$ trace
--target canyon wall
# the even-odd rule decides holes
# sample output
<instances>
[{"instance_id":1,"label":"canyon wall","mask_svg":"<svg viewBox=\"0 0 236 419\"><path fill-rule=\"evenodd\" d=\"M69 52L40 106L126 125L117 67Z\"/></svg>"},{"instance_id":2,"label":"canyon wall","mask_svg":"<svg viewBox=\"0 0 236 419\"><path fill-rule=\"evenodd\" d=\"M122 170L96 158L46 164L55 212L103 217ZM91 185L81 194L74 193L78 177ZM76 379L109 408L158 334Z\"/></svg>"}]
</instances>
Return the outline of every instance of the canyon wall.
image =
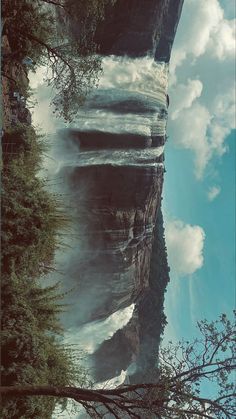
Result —
<instances>
[{"instance_id":1,"label":"canyon wall","mask_svg":"<svg viewBox=\"0 0 236 419\"><path fill-rule=\"evenodd\" d=\"M102 321L118 310L135 303L133 315L129 323L100 345L91 357L95 379L99 381L110 379L129 367L129 380L134 382L147 376L147 371L155 366L160 336L165 323L163 311L164 291L169 278L162 217L160 209L164 172L164 147L166 135L167 107L168 65L171 49L184 0L118 0L113 8L107 7L105 19L96 30L95 40L100 46L100 52L103 56L103 74L97 90L91 93L78 116L78 120L62 134L64 146L70 149L71 160L61 167L59 174L66 186L74 212L74 225L79 238L73 249L73 256L68 271L74 285L74 301L80 313L75 322L77 327L92 321Z\"/></svg>"}]
</instances>

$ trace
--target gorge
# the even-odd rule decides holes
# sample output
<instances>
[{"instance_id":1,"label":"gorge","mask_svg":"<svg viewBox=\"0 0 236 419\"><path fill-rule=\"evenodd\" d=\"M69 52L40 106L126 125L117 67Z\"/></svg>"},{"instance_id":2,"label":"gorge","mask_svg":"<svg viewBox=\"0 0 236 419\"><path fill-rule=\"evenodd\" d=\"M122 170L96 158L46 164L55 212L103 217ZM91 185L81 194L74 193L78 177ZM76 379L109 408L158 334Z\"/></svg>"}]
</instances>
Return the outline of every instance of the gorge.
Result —
<instances>
[{"instance_id":1,"label":"gorge","mask_svg":"<svg viewBox=\"0 0 236 419\"><path fill-rule=\"evenodd\" d=\"M97 324L106 328L107 320L128 309L127 319L120 322L116 318L116 327L104 334L104 338L93 336L94 344L90 349L89 362L95 381L99 382L111 379L125 371L128 382L151 379L149 372L155 364L161 333L166 322L163 310L164 292L169 279L169 271L166 253L161 205L164 171L164 145L166 140L168 71L171 47L184 1L163 0L131 1L118 0L113 8L107 7L105 19L96 30L95 39L100 46L100 52L103 56L103 74L96 89L89 95L76 120L58 134L60 146L63 156L56 175L63 187L63 192L68 202L73 220L73 239L61 262L65 287L73 289L68 298L71 308L64 321L68 330L69 342L75 334L83 347L83 331Z\"/></svg>"}]
</instances>

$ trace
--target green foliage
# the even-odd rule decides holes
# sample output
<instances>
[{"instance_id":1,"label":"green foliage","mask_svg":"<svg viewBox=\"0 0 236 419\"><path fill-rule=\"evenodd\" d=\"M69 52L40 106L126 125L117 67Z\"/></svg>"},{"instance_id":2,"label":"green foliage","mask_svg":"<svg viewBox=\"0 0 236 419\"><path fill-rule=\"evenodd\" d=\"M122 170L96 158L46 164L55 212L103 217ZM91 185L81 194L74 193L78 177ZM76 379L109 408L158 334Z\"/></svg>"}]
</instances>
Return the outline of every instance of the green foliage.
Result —
<instances>
[{"instance_id":1,"label":"green foliage","mask_svg":"<svg viewBox=\"0 0 236 419\"><path fill-rule=\"evenodd\" d=\"M92 52L96 51L98 46L94 42L94 36L98 25L105 17L105 12L107 7L115 4L116 0L65 0L64 3L67 13L69 17L69 29L71 36L75 38L79 44L82 51L88 51ZM60 17L63 14L59 8L58 12Z\"/></svg>"},{"instance_id":2,"label":"green foliage","mask_svg":"<svg viewBox=\"0 0 236 419\"><path fill-rule=\"evenodd\" d=\"M29 170L31 175L39 170L40 166L42 153L46 150L46 146L42 139L36 133L33 127L28 125L23 124L19 124L15 128L6 132L3 137L2 140L3 157L5 165L5 169L7 170L7 165L9 166L14 159L20 160L20 158L24 160L24 165L27 165L27 170Z\"/></svg>"},{"instance_id":3,"label":"green foliage","mask_svg":"<svg viewBox=\"0 0 236 419\"><path fill-rule=\"evenodd\" d=\"M55 385L69 385L76 374L70 352L60 344L62 329L59 319L59 314L65 309L60 300L65 296L59 290L60 283L51 286L43 287L38 277L51 269L55 249L58 244L58 232L68 224L64 216L57 208L59 204L57 198L46 191L44 182L38 175L39 167L42 153L45 147L41 138L37 136L33 128L29 126L19 125L15 130L5 133L3 142L2 207L2 275L1 287L2 309L2 323L1 344L2 366L1 375L2 385L44 384ZM45 399L40 397L32 397L16 399L10 399L6 397L3 401L3 409L2 414L4 418L37 418L41 419L50 418L55 405L54 398Z\"/></svg>"},{"instance_id":4,"label":"green foliage","mask_svg":"<svg viewBox=\"0 0 236 419\"><path fill-rule=\"evenodd\" d=\"M70 383L71 376L71 366L69 357L63 347L56 342L55 333L62 331L57 317L59 311L64 307L55 302L57 292L56 287L39 288L39 284L34 280L24 277L19 278L13 273L8 276L4 276L2 284L2 304L4 308L2 319L2 326L3 330L2 337L2 385L27 384L58 384L65 385ZM16 418L23 417L27 418L32 417L40 417L38 418L50 417L48 412L53 410L54 404L53 398L49 401L45 400L46 404L37 398L29 398L31 399L9 400L5 400L5 411L9 413L5 417L12 417ZM11 415L14 410L16 415ZM41 301L37 298L41 295Z\"/></svg>"},{"instance_id":5,"label":"green foliage","mask_svg":"<svg viewBox=\"0 0 236 419\"><path fill-rule=\"evenodd\" d=\"M147 336L155 336L157 341L159 342L162 334L167 323L165 314L164 313L164 297L168 283L170 280L169 273L170 269L168 265L164 226L162 211L161 206L158 211L154 233L154 238L150 266L150 275L149 279L150 285L150 293L148 301L148 305L144 305L143 309L147 319L147 327L145 330ZM149 317L155 318L155 330L149 330L150 326L148 322Z\"/></svg>"},{"instance_id":6,"label":"green foliage","mask_svg":"<svg viewBox=\"0 0 236 419\"><path fill-rule=\"evenodd\" d=\"M57 197L46 192L45 182L38 174L45 146L41 138L37 136L32 126L20 125L3 135L2 205L2 281L1 285L2 301L2 362L1 373L3 385L44 384L57 386L65 386L85 379L84 374L75 365L74 351L64 347L60 342L62 330L58 317L64 307L59 300L63 297L58 290L58 286L43 287L39 278L51 269L55 250L59 243L58 233L67 226L67 219L58 208L62 206ZM77 112L89 91L96 85L101 69L101 60L96 54L97 48L93 41L93 37L98 21L103 19L106 5L113 0L90 0L86 1L58 0L2 0L2 13L4 21L3 34L7 35L11 51L3 59L3 71L9 71L8 62L14 62L19 69L19 76L14 85L25 97L29 96L27 73L28 69L22 66L22 60L28 56L33 60L33 70L40 66L46 66L48 71L47 82L55 91L53 102L56 114L69 121ZM4 396L2 410L2 417L16 419L50 419L55 405L55 398L33 397L10 399ZM81 29L76 33L64 24L62 31L58 24L60 18L59 9L61 5L64 12L64 18L73 21L72 14ZM11 79L11 74L6 73L7 78ZM51 3L58 3L58 7Z\"/></svg>"},{"instance_id":7,"label":"green foliage","mask_svg":"<svg viewBox=\"0 0 236 419\"><path fill-rule=\"evenodd\" d=\"M57 199L46 192L44 181L37 176L43 145L42 140L38 140L33 128L21 125L14 132L6 133L4 140L5 152L3 156L4 165L2 179L3 190L2 195L2 266L3 272L9 273L17 267L17 274L21 275L25 274L33 276L40 274L52 261L57 241L56 232L65 225L65 217L57 208L59 203Z\"/></svg>"},{"instance_id":8,"label":"green foliage","mask_svg":"<svg viewBox=\"0 0 236 419\"><path fill-rule=\"evenodd\" d=\"M4 30L7 34L11 48L16 60L20 60L29 55L35 62L34 68L40 65L47 67L48 71L46 79L48 83L55 91L55 96L52 101L57 115L68 121L72 120L87 95L96 84L101 73L101 59L97 54L97 47L93 40L94 35L98 22L104 18L106 4L113 4L115 0L68 0L51 2L46 0L23 0L19 1L13 0L4 0L3 5L3 15L6 19Z\"/></svg>"},{"instance_id":9,"label":"green foliage","mask_svg":"<svg viewBox=\"0 0 236 419\"><path fill-rule=\"evenodd\" d=\"M32 36L34 36L49 44L52 40L52 28L55 22L53 15L50 11L40 5L39 1L25 0L18 1L16 0L3 0L2 5L2 16L7 19L4 30L7 35L10 47L15 54L15 59L21 61L24 57L29 56L39 64L39 61L44 53L44 48L42 44L33 43L31 38L26 36L25 33L27 32Z\"/></svg>"}]
</instances>

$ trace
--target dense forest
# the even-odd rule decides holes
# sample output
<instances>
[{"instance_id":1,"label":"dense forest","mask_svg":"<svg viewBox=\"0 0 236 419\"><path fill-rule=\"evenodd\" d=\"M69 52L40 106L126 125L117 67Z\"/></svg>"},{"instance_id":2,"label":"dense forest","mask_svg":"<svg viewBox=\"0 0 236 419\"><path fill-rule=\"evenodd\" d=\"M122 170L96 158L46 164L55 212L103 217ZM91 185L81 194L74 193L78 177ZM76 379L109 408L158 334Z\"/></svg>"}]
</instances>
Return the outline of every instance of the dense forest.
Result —
<instances>
[{"instance_id":1,"label":"dense forest","mask_svg":"<svg viewBox=\"0 0 236 419\"><path fill-rule=\"evenodd\" d=\"M59 283L52 286L45 286L43 277L53 266L53 258L55 250L59 243L58 232L65 228L66 220L57 197L51 195L46 191L45 182L37 176L44 146L42 139L37 136L33 127L22 124L4 133L3 142L2 201L2 278L1 282L2 320L1 355L2 359L1 384L5 385L38 383L39 384L70 384L72 377L72 366L70 356L70 352L61 345L59 337L63 332L57 315L64 309L61 301L62 297L59 288ZM54 399L27 398L23 400L4 400L3 407L3 417L21 418L39 417L50 418L54 405Z\"/></svg>"}]
</instances>

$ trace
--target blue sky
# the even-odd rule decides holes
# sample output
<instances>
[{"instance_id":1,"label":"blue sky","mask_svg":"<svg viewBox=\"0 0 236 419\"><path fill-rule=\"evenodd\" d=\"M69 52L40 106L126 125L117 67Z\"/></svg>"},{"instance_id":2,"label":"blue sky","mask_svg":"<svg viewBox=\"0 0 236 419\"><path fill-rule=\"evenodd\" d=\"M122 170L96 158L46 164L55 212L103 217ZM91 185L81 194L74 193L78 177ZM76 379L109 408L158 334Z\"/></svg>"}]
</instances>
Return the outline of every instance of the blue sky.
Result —
<instances>
[{"instance_id":1,"label":"blue sky","mask_svg":"<svg viewBox=\"0 0 236 419\"><path fill-rule=\"evenodd\" d=\"M234 9L229 1L220 2L216 0L186 0L179 26L174 46L170 71L170 85L169 89L171 105L168 127L169 137L166 149L166 174L164 188L164 209L167 245L171 272L171 280L165 302L169 325L166 329L166 339L194 336L196 321L203 318L214 319L222 312L230 313L235 306L235 131L235 107L234 76L235 72Z\"/></svg>"}]
</instances>

